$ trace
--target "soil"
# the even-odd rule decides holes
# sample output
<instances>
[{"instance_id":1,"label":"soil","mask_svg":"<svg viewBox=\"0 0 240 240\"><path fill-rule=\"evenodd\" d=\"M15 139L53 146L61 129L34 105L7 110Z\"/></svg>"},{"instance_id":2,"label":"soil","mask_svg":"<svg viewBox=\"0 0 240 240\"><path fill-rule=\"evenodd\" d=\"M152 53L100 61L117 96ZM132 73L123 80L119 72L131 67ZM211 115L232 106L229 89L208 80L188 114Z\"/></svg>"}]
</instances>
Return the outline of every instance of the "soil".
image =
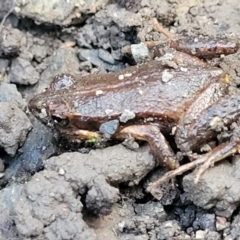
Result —
<instances>
[{"instance_id":1,"label":"soil","mask_svg":"<svg viewBox=\"0 0 240 240\"><path fill-rule=\"evenodd\" d=\"M24 4L14 0L8 0L0 3L0 97L0 185L0 239L47 239L51 240L70 239L152 240L159 239L239 239L240 225L240 191L239 182L240 163L238 155L224 160L204 173L199 184L194 183L194 172L177 177L177 186L168 183L163 186L164 194L161 200L155 199L145 190L149 183L155 180L164 173L165 169L158 167L147 143L131 143L118 144L101 149L92 149L90 145L69 147L66 141L57 139L53 130L43 125L31 115L27 108L27 102L36 94L46 89L56 74L69 73L75 75L99 74L114 71L118 71L131 65L142 62L144 57L130 55L127 49L133 44L149 41L165 41L167 37L153 29L153 18L157 18L164 27L174 33L196 37L227 37L238 41L240 32L239 17L240 9L238 0L218 0L214 1L200 0L185 1L167 0L148 0L134 1L130 0L102 1L69 1L39 1L35 7L31 0ZM222 57L215 60L206 60L211 64L221 68L231 77L230 90L235 93L240 85L240 53ZM219 136L219 141L230 137L230 129ZM141 49L146 54L146 49Z\"/></svg>"}]
</instances>

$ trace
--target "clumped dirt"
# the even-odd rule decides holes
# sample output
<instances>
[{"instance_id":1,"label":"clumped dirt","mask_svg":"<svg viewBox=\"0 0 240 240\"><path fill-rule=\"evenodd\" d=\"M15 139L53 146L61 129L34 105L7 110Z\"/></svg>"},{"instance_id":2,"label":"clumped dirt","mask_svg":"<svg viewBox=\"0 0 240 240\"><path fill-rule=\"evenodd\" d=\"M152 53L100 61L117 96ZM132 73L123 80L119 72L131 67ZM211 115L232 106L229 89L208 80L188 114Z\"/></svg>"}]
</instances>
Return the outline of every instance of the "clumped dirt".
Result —
<instances>
[{"instance_id":1,"label":"clumped dirt","mask_svg":"<svg viewBox=\"0 0 240 240\"><path fill-rule=\"evenodd\" d=\"M175 33L198 37L216 36L221 37L228 37L239 40L239 17L240 9L238 0L214 1L201 0L185 1L166 0L162 1L150 0L134 1L130 0L102 1L87 1L82 5L77 1L51 1L42 7L43 1L39 1L35 7L30 0L26 5L14 0L0 2L0 80L0 158L0 239L100 239L132 239L136 240L175 239L238 239L240 218L239 210L240 198L240 188L238 183L240 166L239 155L226 159L205 173L198 184L194 184L194 172L177 178L177 188L168 183L164 188L164 196L160 201L155 199L145 191L149 183L163 174L165 170L157 165L147 144L126 147L120 144L103 149L91 149L87 146L70 150L65 142L56 141L53 131L40 123L28 112L27 103L31 97L47 88L55 75L62 73L69 73L82 76L89 74L97 74L120 70L136 63L128 51L132 44L149 41L165 41L166 37L154 29L152 19L156 18L166 28ZM220 67L229 74L231 80L230 89L236 93L240 84L240 52L233 55L222 57L208 63ZM224 132L219 138L224 139L229 137L230 132Z\"/></svg>"}]
</instances>

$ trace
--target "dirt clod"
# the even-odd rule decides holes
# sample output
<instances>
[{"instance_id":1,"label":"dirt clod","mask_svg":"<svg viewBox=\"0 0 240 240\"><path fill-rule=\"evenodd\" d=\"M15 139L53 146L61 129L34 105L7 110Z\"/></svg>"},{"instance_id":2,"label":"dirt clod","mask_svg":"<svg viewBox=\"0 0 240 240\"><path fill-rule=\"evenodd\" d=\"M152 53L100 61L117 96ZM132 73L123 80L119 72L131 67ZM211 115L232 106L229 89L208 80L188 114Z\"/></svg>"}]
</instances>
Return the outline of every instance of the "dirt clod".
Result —
<instances>
[{"instance_id":1,"label":"dirt clod","mask_svg":"<svg viewBox=\"0 0 240 240\"><path fill-rule=\"evenodd\" d=\"M7 102L0 102L0 107L1 111L0 118L0 145L9 155L13 156L16 154L18 147L22 146L26 139L28 132L32 129L32 125L25 113L15 105L11 103Z\"/></svg>"}]
</instances>

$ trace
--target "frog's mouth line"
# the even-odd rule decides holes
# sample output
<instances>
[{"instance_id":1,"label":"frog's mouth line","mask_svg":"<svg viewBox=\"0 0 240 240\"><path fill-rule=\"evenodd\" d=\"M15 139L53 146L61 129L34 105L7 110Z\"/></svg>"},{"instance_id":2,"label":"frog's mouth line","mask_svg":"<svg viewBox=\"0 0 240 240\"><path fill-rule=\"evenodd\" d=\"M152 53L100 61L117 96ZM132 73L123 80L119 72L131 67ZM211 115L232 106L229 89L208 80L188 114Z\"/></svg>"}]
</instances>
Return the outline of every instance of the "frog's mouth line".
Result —
<instances>
[{"instance_id":1,"label":"frog's mouth line","mask_svg":"<svg viewBox=\"0 0 240 240\"><path fill-rule=\"evenodd\" d=\"M64 116L61 116L54 114L51 116L52 123L53 125L56 124L60 126L61 127L66 127L68 126L70 122L68 118Z\"/></svg>"},{"instance_id":2,"label":"frog's mouth line","mask_svg":"<svg viewBox=\"0 0 240 240\"><path fill-rule=\"evenodd\" d=\"M48 120L52 122L52 125L56 124L60 126L61 127L67 127L69 123L69 120L67 116L66 117L66 112L70 111L68 109L68 108L64 102L52 102L48 104L49 105L45 108L46 110L46 112Z\"/></svg>"}]
</instances>

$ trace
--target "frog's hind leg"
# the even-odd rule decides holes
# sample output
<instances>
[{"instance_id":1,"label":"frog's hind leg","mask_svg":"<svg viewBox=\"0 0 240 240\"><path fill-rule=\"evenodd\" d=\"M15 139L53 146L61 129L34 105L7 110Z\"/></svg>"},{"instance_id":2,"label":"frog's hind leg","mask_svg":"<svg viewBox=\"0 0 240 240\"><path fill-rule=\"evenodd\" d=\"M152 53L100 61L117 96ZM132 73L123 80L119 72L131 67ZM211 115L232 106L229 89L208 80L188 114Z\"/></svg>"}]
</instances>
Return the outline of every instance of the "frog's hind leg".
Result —
<instances>
[{"instance_id":1,"label":"frog's hind leg","mask_svg":"<svg viewBox=\"0 0 240 240\"><path fill-rule=\"evenodd\" d=\"M153 153L158 160L159 160L160 164L166 166L171 169L176 169L179 165L174 153L169 144L161 132L159 127L154 125L135 125L127 127L126 127L116 134L115 137L119 139L126 139L126 138L129 134L136 139L141 140L147 141L150 145L150 147Z\"/></svg>"},{"instance_id":2,"label":"frog's hind leg","mask_svg":"<svg viewBox=\"0 0 240 240\"><path fill-rule=\"evenodd\" d=\"M215 38L211 37L203 38L199 38L188 36L181 36L172 33L159 24L159 23L155 17L153 20L153 25L155 30L163 34L168 38L169 46L177 50L178 51L183 52L192 56L199 57L203 59L210 59L218 57L222 55L226 55L233 54L237 52L239 48L239 44L237 40L230 39L226 38ZM187 57L183 55L183 57ZM199 63L201 62L196 61Z\"/></svg>"},{"instance_id":3,"label":"frog's hind leg","mask_svg":"<svg viewBox=\"0 0 240 240\"><path fill-rule=\"evenodd\" d=\"M159 188L164 182L168 181L173 178L184 173L185 172L200 166L196 174L196 176L194 182L196 183L198 182L201 175L210 167L216 162L220 161L226 158L226 157L234 155L236 153L240 153L240 127L237 127L234 132L232 137L230 141L222 144L218 146L209 152L201 156L196 160L187 164L181 166L174 170L167 172L164 176L160 178L156 181L152 183L148 186L147 191L151 193L155 198L160 199L161 197L161 193L159 193Z\"/></svg>"}]
</instances>

